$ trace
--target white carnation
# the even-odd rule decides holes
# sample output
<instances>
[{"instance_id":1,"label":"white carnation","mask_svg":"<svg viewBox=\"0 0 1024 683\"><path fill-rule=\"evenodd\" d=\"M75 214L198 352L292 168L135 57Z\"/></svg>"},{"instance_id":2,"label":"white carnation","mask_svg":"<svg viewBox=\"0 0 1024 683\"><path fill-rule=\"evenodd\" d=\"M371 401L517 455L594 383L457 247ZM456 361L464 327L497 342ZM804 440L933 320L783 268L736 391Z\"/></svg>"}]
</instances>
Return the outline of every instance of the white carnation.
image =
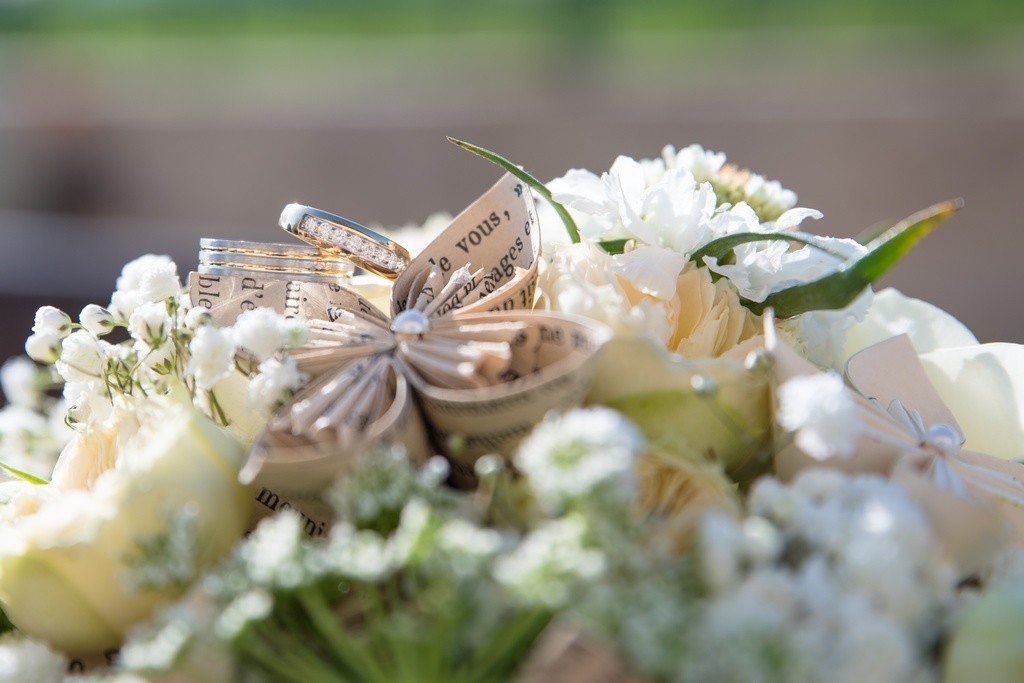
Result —
<instances>
[{"instance_id":1,"label":"white carnation","mask_svg":"<svg viewBox=\"0 0 1024 683\"><path fill-rule=\"evenodd\" d=\"M187 372L195 377L196 383L199 387L205 390L211 390L216 383L230 374L234 368L235 346L231 335L225 331L211 326L204 326L198 329L190 344L191 357L188 365Z\"/></svg>"}]
</instances>

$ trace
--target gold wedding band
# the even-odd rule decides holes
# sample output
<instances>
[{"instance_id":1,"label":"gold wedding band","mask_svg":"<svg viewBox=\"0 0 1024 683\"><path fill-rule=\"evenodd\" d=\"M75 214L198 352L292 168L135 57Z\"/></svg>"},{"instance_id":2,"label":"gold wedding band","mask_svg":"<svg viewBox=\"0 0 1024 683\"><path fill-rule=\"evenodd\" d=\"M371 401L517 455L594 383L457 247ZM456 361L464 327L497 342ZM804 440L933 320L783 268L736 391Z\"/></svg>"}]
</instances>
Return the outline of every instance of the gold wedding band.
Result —
<instances>
[{"instance_id":1,"label":"gold wedding band","mask_svg":"<svg viewBox=\"0 0 1024 683\"><path fill-rule=\"evenodd\" d=\"M355 267L345 259L334 257L313 246L204 238L200 242L198 271L202 274L240 276L260 274L298 280L322 282L337 284L340 278L350 278Z\"/></svg>"},{"instance_id":2,"label":"gold wedding band","mask_svg":"<svg viewBox=\"0 0 1024 683\"><path fill-rule=\"evenodd\" d=\"M285 206L278 224L289 233L325 252L324 257L338 256L368 271L394 281L405 269L411 261L408 251L396 242L360 224L343 217L311 207L293 203Z\"/></svg>"}]
</instances>

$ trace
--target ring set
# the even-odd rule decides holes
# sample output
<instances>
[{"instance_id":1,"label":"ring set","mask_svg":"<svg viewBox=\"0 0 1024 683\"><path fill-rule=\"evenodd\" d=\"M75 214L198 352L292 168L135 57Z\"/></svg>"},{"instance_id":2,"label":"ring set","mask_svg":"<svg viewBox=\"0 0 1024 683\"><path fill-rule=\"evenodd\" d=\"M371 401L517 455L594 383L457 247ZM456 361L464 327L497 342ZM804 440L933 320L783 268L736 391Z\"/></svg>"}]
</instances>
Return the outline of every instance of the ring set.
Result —
<instances>
[{"instance_id":1,"label":"ring set","mask_svg":"<svg viewBox=\"0 0 1024 683\"><path fill-rule=\"evenodd\" d=\"M200 239L199 273L213 275L236 275L256 272L286 276L294 279L336 282L338 278L349 278L357 267L391 280L396 279L409 265L411 258L408 251L396 242L364 226L349 219L311 207L292 203L284 208L279 221L280 227L308 244L302 245L211 239Z\"/></svg>"},{"instance_id":2,"label":"ring set","mask_svg":"<svg viewBox=\"0 0 1024 683\"><path fill-rule=\"evenodd\" d=\"M204 238L200 240L199 273L211 275L233 275L259 273L271 275L280 275L302 280L337 282L338 278L349 278L354 270L354 266L342 258L325 258L321 251L311 246Z\"/></svg>"}]
</instances>

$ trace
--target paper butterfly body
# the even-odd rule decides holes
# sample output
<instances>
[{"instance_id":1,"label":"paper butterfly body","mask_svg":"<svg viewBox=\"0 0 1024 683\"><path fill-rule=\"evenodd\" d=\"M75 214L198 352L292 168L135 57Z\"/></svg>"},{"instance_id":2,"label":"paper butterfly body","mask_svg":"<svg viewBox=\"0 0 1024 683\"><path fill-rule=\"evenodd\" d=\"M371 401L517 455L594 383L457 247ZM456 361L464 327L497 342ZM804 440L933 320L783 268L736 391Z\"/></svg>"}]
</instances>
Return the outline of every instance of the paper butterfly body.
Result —
<instances>
[{"instance_id":1,"label":"paper butterfly body","mask_svg":"<svg viewBox=\"0 0 1024 683\"><path fill-rule=\"evenodd\" d=\"M229 276L194 273L189 278L192 304L207 306L217 321L230 324L244 309L267 304L285 315L310 319L311 338L306 346L293 352L301 369L313 378L310 384L278 411L253 449L243 475L290 495L309 495L329 483L360 451L379 443L401 443L418 460L440 451L465 475L484 453L508 454L549 409L565 409L581 402L596 368L597 355L611 333L601 324L564 315L523 310L532 306L540 251L540 238L532 196L513 176L507 175L451 222L442 234L406 265L393 284L390 318L358 293L339 283L293 281L267 273Z\"/></svg>"}]
</instances>

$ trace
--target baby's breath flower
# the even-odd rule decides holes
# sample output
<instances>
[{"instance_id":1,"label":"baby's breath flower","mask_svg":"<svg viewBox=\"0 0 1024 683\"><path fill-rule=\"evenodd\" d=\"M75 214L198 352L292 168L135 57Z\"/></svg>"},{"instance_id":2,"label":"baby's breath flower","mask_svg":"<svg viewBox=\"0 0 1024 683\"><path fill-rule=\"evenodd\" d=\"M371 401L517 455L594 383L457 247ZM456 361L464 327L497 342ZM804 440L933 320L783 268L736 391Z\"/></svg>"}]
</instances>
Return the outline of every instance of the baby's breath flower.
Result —
<instances>
[{"instance_id":1,"label":"baby's breath flower","mask_svg":"<svg viewBox=\"0 0 1024 683\"><path fill-rule=\"evenodd\" d=\"M271 614L274 604L273 596L263 588L257 588L246 592L234 599L219 616L215 622L214 631L217 636L226 640L233 640L241 635L250 624L261 621Z\"/></svg>"},{"instance_id":2,"label":"baby's breath flower","mask_svg":"<svg viewBox=\"0 0 1024 683\"><path fill-rule=\"evenodd\" d=\"M240 547L238 553L244 563L247 577L256 585L271 588L294 588L307 579L304 564L302 540L303 536L301 516L290 510L286 510L274 516L264 519Z\"/></svg>"},{"instance_id":3,"label":"baby's breath flower","mask_svg":"<svg viewBox=\"0 0 1024 683\"><path fill-rule=\"evenodd\" d=\"M60 338L56 332L52 330L47 330L35 333L29 336L25 343L25 350L28 356L34 360L43 364L52 364L57 361L60 356L60 350L61 342Z\"/></svg>"},{"instance_id":4,"label":"baby's breath flower","mask_svg":"<svg viewBox=\"0 0 1024 683\"><path fill-rule=\"evenodd\" d=\"M616 496L631 491L634 458L644 449L644 438L634 425L619 413L608 408L597 407L572 411L562 416L548 418L521 444L514 463L528 478L540 501L550 508L556 509L569 501L592 493L599 489L606 490Z\"/></svg>"},{"instance_id":5,"label":"baby's breath flower","mask_svg":"<svg viewBox=\"0 0 1024 683\"><path fill-rule=\"evenodd\" d=\"M107 309L95 304L89 304L83 308L79 315L79 322L85 329L97 336L102 336L112 331L115 325L114 317L112 313Z\"/></svg>"},{"instance_id":6,"label":"baby's breath flower","mask_svg":"<svg viewBox=\"0 0 1024 683\"><path fill-rule=\"evenodd\" d=\"M515 550L498 558L493 566L496 580L527 604L556 609L566 606L574 591L581 583L596 580L605 570L605 558L600 552L586 547L584 541L585 525L578 517L567 517L545 523L532 531Z\"/></svg>"},{"instance_id":7,"label":"baby's breath flower","mask_svg":"<svg viewBox=\"0 0 1024 683\"><path fill-rule=\"evenodd\" d=\"M61 338L67 335L71 329L72 322L69 316L61 310L51 306L43 306L36 311L32 332L37 333L51 331L55 333Z\"/></svg>"},{"instance_id":8,"label":"baby's breath flower","mask_svg":"<svg viewBox=\"0 0 1024 683\"><path fill-rule=\"evenodd\" d=\"M128 326L129 333L139 343L151 349L158 349L166 341L171 328L171 321L167 311L167 305L161 302L144 303L130 315Z\"/></svg>"},{"instance_id":9,"label":"baby's breath flower","mask_svg":"<svg viewBox=\"0 0 1024 683\"><path fill-rule=\"evenodd\" d=\"M308 375L299 371L295 358L287 357L282 360L271 358L262 362L259 366L258 373L250 382L247 393L247 400L249 407L263 414L268 414L275 408L286 400L306 382Z\"/></svg>"},{"instance_id":10,"label":"baby's breath flower","mask_svg":"<svg viewBox=\"0 0 1024 683\"><path fill-rule=\"evenodd\" d=\"M144 272L139 281L138 289L140 297L143 302L161 302L178 294L182 288L178 275L176 265L168 259L154 264Z\"/></svg>"},{"instance_id":11,"label":"baby's breath flower","mask_svg":"<svg viewBox=\"0 0 1024 683\"><path fill-rule=\"evenodd\" d=\"M39 405L42 394L40 388L40 372L38 366L26 357L14 357L5 362L0 369L0 385L8 403L34 408Z\"/></svg>"},{"instance_id":12,"label":"baby's breath flower","mask_svg":"<svg viewBox=\"0 0 1024 683\"><path fill-rule=\"evenodd\" d=\"M90 332L83 330L78 330L67 337L63 342L60 358L56 363L56 369L67 382L79 382L100 379L103 375L106 364L106 358L97 338Z\"/></svg>"},{"instance_id":13,"label":"baby's breath flower","mask_svg":"<svg viewBox=\"0 0 1024 683\"><path fill-rule=\"evenodd\" d=\"M43 643L28 639L12 632L0 637L0 681L15 683L58 683L63 680L67 666L66 660Z\"/></svg>"},{"instance_id":14,"label":"baby's breath flower","mask_svg":"<svg viewBox=\"0 0 1024 683\"><path fill-rule=\"evenodd\" d=\"M111 415L113 408L111 396L107 395L105 387L100 381L71 381L64 385L63 394L67 407L67 416L70 423L83 425L87 427L97 425L103 422Z\"/></svg>"},{"instance_id":15,"label":"baby's breath flower","mask_svg":"<svg viewBox=\"0 0 1024 683\"><path fill-rule=\"evenodd\" d=\"M213 319L208 309L201 306L197 306L187 310L185 315L184 324L187 329L194 331L200 327L211 323Z\"/></svg>"},{"instance_id":16,"label":"baby's breath flower","mask_svg":"<svg viewBox=\"0 0 1024 683\"><path fill-rule=\"evenodd\" d=\"M163 255L145 254L125 264L116 282L116 291L134 291L140 289L144 279L149 272L154 271L166 272L169 266L174 267L173 261L167 256Z\"/></svg>"},{"instance_id":17,"label":"baby's breath flower","mask_svg":"<svg viewBox=\"0 0 1024 683\"><path fill-rule=\"evenodd\" d=\"M186 371L195 377L196 383L202 390L211 390L215 384L229 375L234 369L235 346L231 335L223 330L207 325L198 329L189 346L191 357Z\"/></svg>"},{"instance_id":18,"label":"baby's breath flower","mask_svg":"<svg viewBox=\"0 0 1024 683\"><path fill-rule=\"evenodd\" d=\"M795 377L784 383L778 390L779 407L778 422L784 429L796 433L796 443L808 455L819 460L826 460L832 457L848 457L854 454L858 438L862 429L853 398L848 394L842 379L831 373L820 373L813 375Z\"/></svg>"},{"instance_id":19,"label":"baby's breath flower","mask_svg":"<svg viewBox=\"0 0 1024 683\"><path fill-rule=\"evenodd\" d=\"M268 308L258 308L242 313L231 328L237 345L247 350L258 360L262 362L270 358L280 349L301 345L308 337L308 329L300 322L288 319Z\"/></svg>"}]
</instances>

